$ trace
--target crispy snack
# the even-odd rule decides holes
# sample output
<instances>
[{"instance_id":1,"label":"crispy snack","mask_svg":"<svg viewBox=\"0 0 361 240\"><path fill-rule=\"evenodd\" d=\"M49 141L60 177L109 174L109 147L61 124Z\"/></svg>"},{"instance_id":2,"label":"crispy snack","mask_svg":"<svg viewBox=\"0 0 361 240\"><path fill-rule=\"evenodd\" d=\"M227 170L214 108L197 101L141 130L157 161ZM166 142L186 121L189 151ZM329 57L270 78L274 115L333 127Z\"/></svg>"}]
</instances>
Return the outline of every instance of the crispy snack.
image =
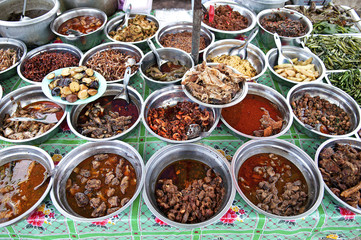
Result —
<instances>
[{"instance_id":1,"label":"crispy snack","mask_svg":"<svg viewBox=\"0 0 361 240\"><path fill-rule=\"evenodd\" d=\"M274 67L275 72L281 76L290 80L298 82L308 82L316 80L319 76L319 72L314 68L316 67L312 63L313 58L311 56L310 58L304 61L298 61L298 58L292 59L293 64L284 64L278 65Z\"/></svg>"},{"instance_id":2,"label":"crispy snack","mask_svg":"<svg viewBox=\"0 0 361 240\"><path fill-rule=\"evenodd\" d=\"M214 57L210 59L212 62L223 63L234 68L240 72L241 74L246 75L243 77L247 78L251 78L257 75L257 71L256 70L248 60L244 59L242 59L238 56L231 56L224 54L223 55Z\"/></svg>"},{"instance_id":3,"label":"crispy snack","mask_svg":"<svg viewBox=\"0 0 361 240\"><path fill-rule=\"evenodd\" d=\"M0 49L0 71L3 71L9 68L17 62L17 54L15 49L11 49L3 50L5 49Z\"/></svg>"}]
</instances>

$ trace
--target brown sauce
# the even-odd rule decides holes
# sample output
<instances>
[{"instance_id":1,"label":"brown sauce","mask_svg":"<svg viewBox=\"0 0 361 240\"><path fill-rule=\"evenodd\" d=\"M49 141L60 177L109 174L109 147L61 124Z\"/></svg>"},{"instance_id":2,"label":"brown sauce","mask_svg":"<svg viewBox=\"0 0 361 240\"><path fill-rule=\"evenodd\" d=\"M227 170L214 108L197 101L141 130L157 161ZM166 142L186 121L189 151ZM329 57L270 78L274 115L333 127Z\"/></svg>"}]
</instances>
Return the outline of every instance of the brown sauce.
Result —
<instances>
[{"instance_id":1,"label":"brown sauce","mask_svg":"<svg viewBox=\"0 0 361 240\"><path fill-rule=\"evenodd\" d=\"M31 115L33 113L37 118L41 118L46 117L46 119L60 120L62 117L64 113L64 110L57 104L53 102L47 101L39 101L30 104L24 107L25 110L29 110L29 111ZM46 109L55 109L53 110L57 112L51 112L51 110L46 112L41 112Z\"/></svg>"},{"instance_id":2,"label":"brown sauce","mask_svg":"<svg viewBox=\"0 0 361 240\"><path fill-rule=\"evenodd\" d=\"M69 19L62 24L61 24L58 30L59 33L65 35L70 35L66 32L70 29L78 31L84 34L86 34L94 31L98 29L103 23L99 18L92 16L80 16Z\"/></svg>"},{"instance_id":3,"label":"brown sauce","mask_svg":"<svg viewBox=\"0 0 361 240\"><path fill-rule=\"evenodd\" d=\"M8 163L4 165L0 166L0 223L5 222L14 218L24 213L36 203L41 197L45 191L48 185L48 181L41 186L36 190L33 189L43 181L45 169L43 165L35 161L29 160L16 160Z\"/></svg>"},{"instance_id":4,"label":"brown sauce","mask_svg":"<svg viewBox=\"0 0 361 240\"><path fill-rule=\"evenodd\" d=\"M35 18L43 15L47 13L50 10L40 9L34 9L30 10L26 10L25 12L25 16L31 18ZM7 20L8 21L19 21L21 18L22 12L18 13L13 12L13 13L10 14Z\"/></svg>"}]
</instances>

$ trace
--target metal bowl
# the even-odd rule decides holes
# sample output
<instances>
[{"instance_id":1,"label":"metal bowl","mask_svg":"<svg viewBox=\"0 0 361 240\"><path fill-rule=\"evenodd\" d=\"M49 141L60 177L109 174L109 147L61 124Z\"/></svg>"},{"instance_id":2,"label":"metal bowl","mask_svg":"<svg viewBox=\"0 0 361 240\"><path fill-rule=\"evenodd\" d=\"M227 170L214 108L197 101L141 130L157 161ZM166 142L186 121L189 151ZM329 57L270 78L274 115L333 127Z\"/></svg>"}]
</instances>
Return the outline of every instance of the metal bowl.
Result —
<instances>
[{"instance_id":1,"label":"metal bowl","mask_svg":"<svg viewBox=\"0 0 361 240\"><path fill-rule=\"evenodd\" d=\"M87 50L93 47L98 45L102 40L103 36L103 30L106 24L107 20L107 15L102 11L98 9L92 8L88 8L82 7L84 8L77 8L69 10L63 13L59 16L51 23L50 27L51 31L61 39L64 43L68 43L77 47L83 51ZM99 28L94 31L87 34L82 34L81 36L67 35L60 34L58 31L61 25L68 20L79 16L92 16L96 17L102 21L103 23Z\"/></svg>"},{"instance_id":2,"label":"metal bowl","mask_svg":"<svg viewBox=\"0 0 361 240\"><path fill-rule=\"evenodd\" d=\"M141 117L141 111L143 103L143 99L141 95L132 87L128 86L128 91L130 99L133 103L137 106L139 115L135 123L128 129L117 135L107 138L102 138L102 139L87 137L83 135L76 130L77 126L77 121L81 112L88 104L77 105L72 108L69 113L67 117L67 122L70 129L75 135L85 140L97 142L102 141L106 141L118 139L123 139L127 137L138 125L140 121ZM105 93L101 97L108 96L114 96L123 91L124 86L121 84L108 84Z\"/></svg>"},{"instance_id":3,"label":"metal bowl","mask_svg":"<svg viewBox=\"0 0 361 240\"><path fill-rule=\"evenodd\" d=\"M256 16L252 11L238 3L232 1L222 0L212 0L214 1L205 2L204 5L208 10L211 5L215 5L215 9L217 6L224 5L228 5L234 10L232 11L237 11L242 15L248 19L248 24L247 28L241 30L233 31L229 31L217 29L210 26L206 24L202 21L201 24L206 28L212 31L217 39L232 39L243 35L244 36L248 36L250 32L256 25Z\"/></svg>"},{"instance_id":4,"label":"metal bowl","mask_svg":"<svg viewBox=\"0 0 361 240\"><path fill-rule=\"evenodd\" d=\"M154 54L150 51L145 55L141 64L139 70L147 85L153 91L161 88L173 85L179 85L182 79L182 78L177 79L172 81L165 81L155 80L147 76L145 73L146 70L155 64L157 64ZM174 48L162 48L156 50L162 59L174 62L177 61L182 65L186 66L186 67L190 68L194 67L194 63L192 58L189 54L184 51L180 49Z\"/></svg>"},{"instance_id":5,"label":"metal bowl","mask_svg":"<svg viewBox=\"0 0 361 240\"><path fill-rule=\"evenodd\" d=\"M338 88L331 85L326 84L322 83L309 83L307 84L297 85L291 88L287 95L287 101L290 106L291 102L300 98L305 94L308 93L313 97L315 96L319 96L323 99L327 99L331 103L335 104L345 110L345 112L349 114L351 123L351 129L352 129L349 133L341 135L335 135L325 134L310 128L306 127L305 124L300 121L292 111L292 115L295 121L294 121L296 128L300 131L304 133L312 138L338 138L347 137L353 135L357 133L361 126L361 112L359 106L355 100L346 93Z\"/></svg>"},{"instance_id":6,"label":"metal bowl","mask_svg":"<svg viewBox=\"0 0 361 240\"><path fill-rule=\"evenodd\" d=\"M59 7L59 2L56 0L27 0L27 10L48 10L45 14L35 18L29 20L23 21L7 21L11 13L21 13L23 8L23 0L12 0L10 1L0 1L0 8L2 12L0 19L0 33L3 37L14 38L20 40L24 42L29 46L40 46L49 42L54 38L54 35L49 28L50 23L56 18Z\"/></svg>"},{"instance_id":7,"label":"metal bowl","mask_svg":"<svg viewBox=\"0 0 361 240\"><path fill-rule=\"evenodd\" d=\"M170 24L164 26L156 33L156 37L155 38L156 42L160 47L164 48L164 47L160 42L160 41L164 35L168 34L172 34L180 32L192 32L193 24L192 22L175 22L171 23L168 23ZM199 54L203 53L204 51L207 47L215 41L215 38L213 33L206 28L202 26L201 25L200 34L200 35L204 37L205 39L206 44L206 48L199 51Z\"/></svg>"},{"instance_id":8,"label":"metal bowl","mask_svg":"<svg viewBox=\"0 0 361 240\"><path fill-rule=\"evenodd\" d=\"M182 85L182 88L186 95L193 101L201 105L212 108L222 108L229 107L235 105L243 100L247 94L248 90L248 83L245 81L242 82L242 87L238 93L234 96L231 102L224 104L211 104L205 103L196 98L186 89L185 85ZM194 70L195 67L194 67L184 74L182 81L186 78L189 73ZM219 64L220 63L208 63L205 65L210 66L215 66ZM233 72L240 74L239 73L239 72L233 68L228 66L225 66L233 70Z\"/></svg>"},{"instance_id":9,"label":"metal bowl","mask_svg":"<svg viewBox=\"0 0 361 240\"><path fill-rule=\"evenodd\" d=\"M260 28L259 36L265 47L269 49L276 47L274 40L274 34L264 28L260 23L263 18L268 18L274 14L277 13L288 18L292 20L299 20L306 29L306 34L302 36L296 37L291 37L279 36L282 44L283 45L300 46L302 39L307 36L311 34L313 27L312 22L308 18L301 14L296 11L288 9L282 8L275 9L267 9L260 12L257 16L257 23Z\"/></svg>"},{"instance_id":10,"label":"metal bowl","mask_svg":"<svg viewBox=\"0 0 361 240\"><path fill-rule=\"evenodd\" d=\"M231 131L235 136L240 137L244 137L252 139L270 139L279 137L285 134L290 128L292 126L293 118L291 114L292 110L289 104L287 104L287 100L278 92L272 88L261 84L255 83L248 83L248 94L252 94L257 95L263 97L267 99L277 107L281 113L284 122L281 131L277 134L266 137L258 137L251 135L245 134L239 131L234 128L221 116L222 121Z\"/></svg>"},{"instance_id":11,"label":"metal bowl","mask_svg":"<svg viewBox=\"0 0 361 240\"><path fill-rule=\"evenodd\" d=\"M50 155L44 150L34 146L20 145L5 148L0 151L0 166L13 161L27 159L39 162L45 168L47 172L51 172L54 168L54 164L52 159ZM37 202L26 211L24 213L13 219L5 222L0 223L0 227L5 227L15 223L23 219L27 216L38 207L38 205L42 202L49 192L53 184L53 179L51 178L46 189Z\"/></svg>"},{"instance_id":12,"label":"metal bowl","mask_svg":"<svg viewBox=\"0 0 361 240\"><path fill-rule=\"evenodd\" d=\"M286 141L277 139L266 139L264 140L251 140L241 146L236 152L233 157L231 167L231 171L233 182L238 192L245 201L249 205L258 212L272 218L276 218L284 220L292 220L305 217L315 211L318 207L321 204L324 192L322 176L321 175L312 159L300 148ZM306 205L306 212L292 216L281 216L270 213L263 210L258 207L247 198L238 185L238 172L244 162L250 157L262 153L273 153L284 157L291 162L303 173L308 187L308 199Z\"/></svg>"},{"instance_id":13,"label":"metal bowl","mask_svg":"<svg viewBox=\"0 0 361 240\"><path fill-rule=\"evenodd\" d=\"M314 64L316 69L319 73L319 77L311 83L321 83L326 74L326 69L324 64L322 60L318 56L307 50L299 47L289 46L283 46L282 51L285 56L291 58L298 58L298 60L304 61L311 57L313 58L312 64ZM268 69L269 69L271 73L272 79L277 81L287 86L291 87L297 84L306 84L310 82L297 82L286 78L281 76L275 72L274 68L277 64L278 58L277 48L273 48L267 52L266 56Z\"/></svg>"},{"instance_id":14,"label":"metal bowl","mask_svg":"<svg viewBox=\"0 0 361 240\"><path fill-rule=\"evenodd\" d=\"M108 15L106 16L112 16L118 9L118 0L59 0L60 2L60 8L63 9L63 8L67 10L75 8L84 7L89 7L99 9L103 11Z\"/></svg>"},{"instance_id":15,"label":"metal bowl","mask_svg":"<svg viewBox=\"0 0 361 240\"><path fill-rule=\"evenodd\" d=\"M219 220L229 209L235 197L235 190L233 185L228 162L223 155L214 149L208 146L200 144L180 144L178 145L169 145L157 151L148 161L146 165L146 173L145 180L148 184L145 185L143 193L143 198L146 205L155 216L168 224L175 227L192 229L193 228L203 227L211 224ZM155 198L155 190L157 178L164 168L173 162L186 159L190 159L199 161L209 166L217 173L221 176L225 189L226 189L224 198L221 206L218 212L211 218L203 222L192 224L186 224L173 221L167 218L159 208Z\"/></svg>"},{"instance_id":16,"label":"metal bowl","mask_svg":"<svg viewBox=\"0 0 361 240\"><path fill-rule=\"evenodd\" d=\"M16 73L16 68L24 59L27 53L27 48L25 44L21 41L15 39L7 38L0 38L0 49L5 49L3 50L10 49L15 49L17 53L17 60L15 64L14 64L9 68L0 72L0 80L5 80L15 75Z\"/></svg>"},{"instance_id":17,"label":"metal bowl","mask_svg":"<svg viewBox=\"0 0 361 240\"><path fill-rule=\"evenodd\" d=\"M1 84L0 87L0 101L3 95L3 90Z\"/></svg>"},{"instance_id":18,"label":"metal bowl","mask_svg":"<svg viewBox=\"0 0 361 240\"><path fill-rule=\"evenodd\" d=\"M315 157L314 159L317 167L319 167L319 156L323 149L330 147L334 148L336 144L350 145L350 146L359 150L361 149L361 141L353 138L339 138L335 139L330 139L322 143L318 148L316 152ZM361 208L355 208L348 204L333 193L324 181L324 186L327 192L341 205L347 208L356 213L361 214Z\"/></svg>"},{"instance_id":19,"label":"metal bowl","mask_svg":"<svg viewBox=\"0 0 361 240\"><path fill-rule=\"evenodd\" d=\"M41 86L31 85L24 87L20 88L8 94L1 100L0 105L0 120L2 121L6 113L10 114L10 115L14 113L17 107L17 103L20 103L23 107L32 103L40 101L52 101L46 97L41 88ZM57 132L59 127L62 122L66 117L67 112L66 111L66 105L61 104L57 103L64 111L62 118L57 122L55 126L46 132L40 135L33 138L20 140L14 140L4 137L0 135L0 140L14 144L22 144L37 145L45 141L53 136Z\"/></svg>"},{"instance_id":20,"label":"metal bowl","mask_svg":"<svg viewBox=\"0 0 361 240\"><path fill-rule=\"evenodd\" d=\"M82 51L78 48L72 45L63 43L51 43L53 44L48 44L34 49L29 52L28 53L17 67L17 72L21 79L31 84L33 84L41 86L41 82L37 82L30 79L27 79L23 74L25 65L28 60L36 56L45 52L50 52L48 53L57 52L68 52L75 56L79 58L79 62L83 55Z\"/></svg>"},{"instance_id":21,"label":"metal bowl","mask_svg":"<svg viewBox=\"0 0 361 240\"><path fill-rule=\"evenodd\" d=\"M234 39L226 39L224 40L220 40L213 43L207 48L205 50L203 54L203 59L208 62L210 62L208 59L218 56L224 55L228 55L228 52L232 47L242 45L245 41ZM251 80L255 80L264 74L267 69L267 61L266 56L261 49L254 45L250 43L247 48L248 55L247 59L257 71L257 75L251 78ZM237 54L237 51L232 52Z\"/></svg>"},{"instance_id":22,"label":"metal bowl","mask_svg":"<svg viewBox=\"0 0 361 240\"><path fill-rule=\"evenodd\" d=\"M90 142L80 145L68 153L57 166L56 171L53 177L54 181L53 187L50 193L51 200L57 210L63 215L76 221L81 221L90 222L101 221L121 213L123 211L129 207L138 196L144 184L145 173L143 160L137 150L127 143L116 140L115 139L114 141ZM66 182L75 167L87 158L97 154L104 154L106 153L113 153L123 157L131 163L135 170L137 179L136 191L128 203L115 212L98 218L89 218L83 217L74 212L68 203L66 196Z\"/></svg>"},{"instance_id":23,"label":"metal bowl","mask_svg":"<svg viewBox=\"0 0 361 240\"><path fill-rule=\"evenodd\" d=\"M170 143L189 143L199 141L203 138L199 137L188 140L180 141L173 140L166 138L160 136L153 131L149 126L147 122L148 112L149 114L150 109L162 107L173 106L179 102L186 101L194 102L187 97L183 91L181 86L176 86L174 85L154 91L145 101L143 105L141 114L143 123L147 130L154 136L158 138L163 141ZM218 123L220 117L220 113L219 109L210 108L200 105L200 109L205 109L212 113L214 121L211 127L208 132L210 134L216 127Z\"/></svg>"},{"instance_id":24,"label":"metal bowl","mask_svg":"<svg viewBox=\"0 0 361 240\"><path fill-rule=\"evenodd\" d=\"M286 1L288 0L240 0L240 3L251 9L256 13L258 13L263 10L268 9L280 8L284 7Z\"/></svg>"},{"instance_id":25,"label":"metal bowl","mask_svg":"<svg viewBox=\"0 0 361 240\"><path fill-rule=\"evenodd\" d=\"M79 65L83 65L85 66L88 60L94 55L98 52L100 52L111 49L115 49L118 50L127 55L140 58L139 63L141 62L144 56L143 52L136 46L128 43L116 42L110 42L108 43L104 43L97 46L91 49L84 54L81 59ZM119 82L123 81L123 78L119 79L118 79L110 81L107 79L107 83L112 83ZM136 71L131 74L131 77L135 75L137 71Z\"/></svg>"},{"instance_id":26,"label":"metal bowl","mask_svg":"<svg viewBox=\"0 0 361 240\"><path fill-rule=\"evenodd\" d=\"M122 42L116 40L111 37L110 37L109 33L110 31L114 31L120 27L124 25L124 15L120 15L111 19L106 25L104 31L104 33L109 41L116 42ZM151 15L145 15L146 17L145 19L147 20L155 23L158 29L154 35L148 38L148 39L152 40L160 29L160 25L158 19L155 17ZM147 39L142 40L134 42L123 42L126 43L133 44L137 46L142 49L144 49L148 48ZM137 14L130 14L128 19L132 19L135 18Z\"/></svg>"}]
</instances>

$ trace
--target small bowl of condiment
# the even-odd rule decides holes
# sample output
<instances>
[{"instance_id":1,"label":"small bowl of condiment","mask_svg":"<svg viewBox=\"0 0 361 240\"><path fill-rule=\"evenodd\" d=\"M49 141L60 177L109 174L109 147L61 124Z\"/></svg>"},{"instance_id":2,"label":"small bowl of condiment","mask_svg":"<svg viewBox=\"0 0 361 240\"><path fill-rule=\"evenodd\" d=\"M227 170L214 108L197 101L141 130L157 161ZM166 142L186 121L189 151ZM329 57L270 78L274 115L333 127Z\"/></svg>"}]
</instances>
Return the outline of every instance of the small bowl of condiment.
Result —
<instances>
[{"instance_id":1,"label":"small bowl of condiment","mask_svg":"<svg viewBox=\"0 0 361 240\"><path fill-rule=\"evenodd\" d=\"M323 83L307 83L309 84L296 85L290 89L287 95L287 102L291 107L295 125L298 130L313 138L332 138L349 137L357 133L361 126L361 112L358 104L353 98L339 88Z\"/></svg>"},{"instance_id":2,"label":"small bowl of condiment","mask_svg":"<svg viewBox=\"0 0 361 240\"><path fill-rule=\"evenodd\" d=\"M291 143L277 139L269 139L265 140L251 140L241 146L234 155L231 166L231 171L233 182L238 192L245 201L249 205L259 213L272 218L276 218L284 220L292 220L305 217L317 210L322 201L324 191L322 177L313 160L303 150Z\"/></svg>"},{"instance_id":3,"label":"small bowl of condiment","mask_svg":"<svg viewBox=\"0 0 361 240\"><path fill-rule=\"evenodd\" d=\"M167 47L171 47L180 49L188 53L191 53L192 41L192 30L193 26L192 22L174 22L162 27L156 35L155 39L157 44L162 48ZM203 53L204 49L206 48L215 41L214 34L209 30L202 25L200 31L200 35L199 54Z\"/></svg>"},{"instance_id":4,"label":"small bowl of condiment","mask_svg":"<svg viewBox=\"0 0 361 240\"><path fill-rule=\"evenodd\" d=\"M40 144L53 136L58 130L62 121L66 118L66 105L56 103L45 96L40 86L32 85L23 87L11 92L4 96L0 103L0 140L14 144ZM33 119L41 119L49 121L44 123L31 120ZM22 125L22 129L18 127L20 121ZM14 118L20 118L18 119L12 119Z\"/></svg>"},{"instance_id":5,"label":"small bowl of condiment","mask_svg":"<svg viewBox=\"0 0 361 240\"><path fill-rule=\"evenodd\" d=\"M21 41L15 39L9 38L0 38L0 80L5 80L15 75L16 73L16 68L24 59L27 53L27 48L25 44Z\"/></svg>"},{"instance_id":6,"label":"small bowl of condiment","mask_svg":"<svg viewBox=\"0 0 361 240\"><path fill-rule=\"evenodd\" d=\"M256 15L252 11L238 3L234 2L218 0L210 1L203 4L208 9L208 14L204 14L202 21L202 26L203 26L215 33L215 37L218 39L231 39L236 38L241 36L245 36L257 25L256 19Z\"/></svg>"},{"instance_id":7,"label":"small bowl of condiment","mask_svg":"<svg viewBox=\"0 0 361 240\"><path fill-rule=\"evenodd\" d=\"M158 68L155 56L152 52L147 53L144 57L140 66L140 72L144 79L147 85L150 89L155 90L172 85L180 84L183 76L188 70L194 66L193 60L189 54L182 50L174 48L162 48L156 50L161 58L162 60L169 61Z\"/></svg>"},{"instance_id":8,"label":"small bowl of condiment","mask_svg":"<svg viewBox=\"0 0 361 240\"><path fill-rule=\"evenodd\" d=\"M52 43L34 49L29 52L28 53L23 60L17 67L17 72L21 79L31 84L40 85L45 76L49 73L60 68L78 66L79 62L83 55L80 49L72 45L63 43Z\"/></svg>"},{"instance_id":9,"label":"small bowl of condiment","mask_svg":"<svg viewBox=\"0 0 361 240\"><path fill-rule=\"evenodd\" d=\"M125 71L128 65L131 67L131 77L137 73L139 66L138 66L142 60L144 56L143 52L136 46L128 43L114 42L104 43L93 48L86 52L80 61L79 65L83 65L93 69L93 70L97 71L105 78L108 83L122 82L124 77Z\"/></svg>"},{"instance_id":10,"label":"small bowl of condiment","mask_svg":"<svg viewBox=\"0 0 361 240\"><path fill-rule=\"evenodd\" d=\"M102 40L103 30L106 24L107 20L107 15L102 11L98 9L92 8L88 8L85 7L81 8L77 8L66 11L59 16L51 23L50 27L52 32L58 36L64 43L68 43L73 45L84 51L98 45Z\"/></svg>"},{"instance_id":11,"label":"small bowl of condiment","mask_svg":"<svg viewBox=\"0 0 361 240\"><path fill-rule=\"evenodd\" d=\"M285 64L277 65L278 57L277 49L275 47L267 52L266 57L269 69L271 73L272 79L277 81L284 85L291 87L297 84L302 84L311 82L316 83L322 83L323 79L326 74L326 70L325 66L323 62L318 56L307 50L299 47L289 46L282 46L282 53L287 57L293 60L293 64Z\"/></svg>"},{"instance_id":12,"label":"small bowl of condiment","mask_svg":"<svg viewBox=\"0 0 361 240\"><path fill-rule=\"evenodd\" d=\"M61 214L76 221L81 221L92 222L105 220L120 213L129 207L138 196L144 184L145 173L143 159L135 148L124 142L113 140L115 141L91 142L79 146L68 153L57 166L57 170L54 175L54 184L50 196L55 207ZM99 174L103 169L107 169L107 172Z\"/></svg>"},{"instance_id":13,"label":"small bowl of condiment","mask_svg":"<svg viewBox=\"0 0 361 240\"><path fill-rule=\"evenodd\" d=\"M147 39L153 39L158 31L160 26L159 22L155 16L149 15L129 14L128 27L123 28L124 22L124 14L113 18L107 23L105 27L104 32L108 40L115 42L124 42L136 45L140 48L143 49L148 47L147 43Z\"/></svg>"},{"instance_id":14,"label":"small bowl of condiment","mask_svg":"<svg viewBox=\"0 0 361 240\"><path fill-rule=\"evenodd\" d=\"M266 48L270 49L276 47L274 40L274 33L277 32L283 45L299 46L303 38L311 34L313 27L312 22L305 16L296 11L291 10L283 8L278 8L276 9L267 9L260 12L257 16L257 23L260 28L260 38Z\"/></svg>"},{"instance_id":15,"label":"small bowl of condiment","mask_svg":"<svg viewBox=\"0 0 361 240\"><path fill-rule=\"evenodd\" d=\"M233 134L239 137L244 137L252 139L267 139L276 138L286 133L290 128L292 126L293 118L291 114L292 109L288 104L286 99L282 95L272 88L258 83L248 83L248 92L246 97L239 103L231 107L223 108L221 114L222 114L221 119L224 124L230 129Z\"/></svg>"},{"instance_id":16,"label":"small bowl of condiment","mask_svg":"<svg viewBox=\"0 0 361 240\"><path fill-rule=\"evenodd\" d=\"M18 145L19 146L8 147L0 150L0 173L1 177L0 186L1 190L6 190L6 197L2 197L0 201L2 208L2 214L0 227L5 227L15 223L27 217L31 212L35 210L38 206L45 198L49 192L53 184L53 179L51 178L41 184L43 180L54 168L54 164L50 155L42 149L34 146Z\"/></svg>"},{"instance_id":17,"label":"small bowl of condiment","mask_svg":"<svg viewBox=\"0 0 361 240\"><path fill-rule=\"evenodd\" d=\"M187 135L189 124L197 124L201 127L201 131L209 135L216 127L219 121L220 111L217 109L202 106L189 99L183 91L181 86L174 85L154 91L145 101L143 105L141 114L143 123L147 130L154 136L165 142L172 143L187 143L199 141L206 136L204 135L191 138Z\"/></svg>"},{"instance_id":18,"label":"small bowl of condiment","mask_svg":"<svg viewBox=\"0 0 361 240\"><path fill-rule=\"evenodd\" d=\"M150 183L145 185L143 193L143 198L147 206L155 216L169 225L181 228L195 228L207 226L219 220L228 210L234 200L235 192L229 170L229 164L225 157L217 151L209 146L198 144L182 144L178 145L169 145L159 150L147 161L146 170L145 182ZM169 203L172 199L179 204L179 209L175 204ZM191 199L197 200L199 205L194 204ZM211 188L212 194L206 190ZM207 207L205 202L209 201ZM177 196L182 195L183 199Z\"/></svg>"},{"instance_id":19,"label":"small bowl of condiment","mask_svg":"<svg viewBox=\"0 0 361 240\"><path fill-rule=\"evenodd\" d=\"M240 46L246 42L242 40L232 39L226 39L224 40L220 40L213 43L204 51L203 55L203 59L208 62L212 62L223 63L229 66L234 68L242 74L248 77L247 81L251 80L254 81L264 74L267 69L267 60L265 55L262 50L253 44L250 43L247 48L247 59L241 59L241 57L236 55L238 50L234 50L232 53L233 55L229 56L228 53L231 48L236 46Z\"/></svg>"},{"instance_id":20,"label":"small bowl of condiment","mask_svg":"<svg viewBox=\"0 0 361 240\"><path fill-rule=\"evenodd\" d=\"M138 125L141 118L140 114L143 103L143 98L135 89L129 86L127 87L130 99L129 105L124 99L114 99L115 95L123 91L124 86L120 84L109 84L104 94L98 99L90 103L74 106L69 113L67 120L68 125L71 131L77 136L88 141L102 141L126 138Z\"/></svg>"}]
</instances>

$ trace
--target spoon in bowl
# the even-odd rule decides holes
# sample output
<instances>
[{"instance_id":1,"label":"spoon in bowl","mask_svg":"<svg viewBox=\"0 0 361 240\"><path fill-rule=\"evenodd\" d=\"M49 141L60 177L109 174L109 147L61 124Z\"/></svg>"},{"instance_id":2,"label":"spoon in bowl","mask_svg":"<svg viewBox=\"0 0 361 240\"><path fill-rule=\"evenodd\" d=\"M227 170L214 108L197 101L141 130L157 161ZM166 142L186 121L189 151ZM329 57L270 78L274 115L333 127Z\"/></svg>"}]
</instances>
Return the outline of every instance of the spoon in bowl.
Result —
<instances>
[{"instance_id":1,"label":"spoon in bowl","mask_svg":"<svg viewBox=\"0 0 361 240\"><path fill-rule=\"evenodd\" d=\"M116 95L113 99L113 100L120 99L124 99L128 104L130 103L128 91L127 86L128 86L131 74L131 68L128 66L125 71L123 83L124 85L123 91Z\"/></svg>"},{"instance_id":2,"label":"spoon in bowl","mask_svg":"<svg viewBox=\"0 0 361 240\"><path fill-rule=\"evenodd\" d=\"M274 40L277 47L278 53L278 58L277 63L278 65L285 64L293 64L292 60L288 57L284 56L282 50L282 46L281 41L278 34L276 33L274 33Z\"/></svg>"},{"instance_id":3,"label":"spoon in bowl","mask_svg":"<svg viewBox=\"0 0 361 240\"><path fill-rule=\"evenodd\" d=\"M152 41L148 38L147 41L148 45L152 51L155 56L158 67L158 69L162 72L167 72L168 66L168 64L166 64L170 61L162 59L156 50L156 49Z\"/></svg>"},{"instance_id":4,"label":"spoon in bowl","mask_svg":"<svg viewBox=\"0 0 361 240\"><path fill-rule=\"evenodd\" d=\"M32 20L30 19L32 18L25 16L26 7L27 1L28 0L24 0L24 3L21 18L20 16L20 21Z\"/></svg>"},{"instance_id":5,"label":"spoon in bowl","mask_svg":"<svg viewBox=\"0 0 361 240\"><path fill-rule=\"evenodd\" d=\"M188 139L192 139L197 137L201 137L202 138L210 136L212 134L209 132L202 132L202 130L199 124L190 124L187 131L186 136L187 134Z\"/></svg>"},{"instance_id":6,"label":"spoon in bowl","mask_svg":"<svg viewBox=\"0 0 361 240\"><path fill-rule=\"evenodd\" d=\"M247 48L248 44L252 41L257 34L258 33L258 29L257 27L253 29L244 43L241 45L230 48L228 52L228 55L231 56L231 53L236 49L238 49L238 51L237 55L241 57L241 59L247 59L248 53Z\"/></svg>"},{"instance_id":7,"label":"spoon in bowl","mask_svg":"<svg viewBox=\"0 0 361 240\"><path fill-rule=\"evenodd\" d=\"M127 27L128 27L129 18L132 8L132 4L129 4L124 16L124 23L123 25L118 27L116 31L119 31Z\"/></svg>"}]
</instances>

